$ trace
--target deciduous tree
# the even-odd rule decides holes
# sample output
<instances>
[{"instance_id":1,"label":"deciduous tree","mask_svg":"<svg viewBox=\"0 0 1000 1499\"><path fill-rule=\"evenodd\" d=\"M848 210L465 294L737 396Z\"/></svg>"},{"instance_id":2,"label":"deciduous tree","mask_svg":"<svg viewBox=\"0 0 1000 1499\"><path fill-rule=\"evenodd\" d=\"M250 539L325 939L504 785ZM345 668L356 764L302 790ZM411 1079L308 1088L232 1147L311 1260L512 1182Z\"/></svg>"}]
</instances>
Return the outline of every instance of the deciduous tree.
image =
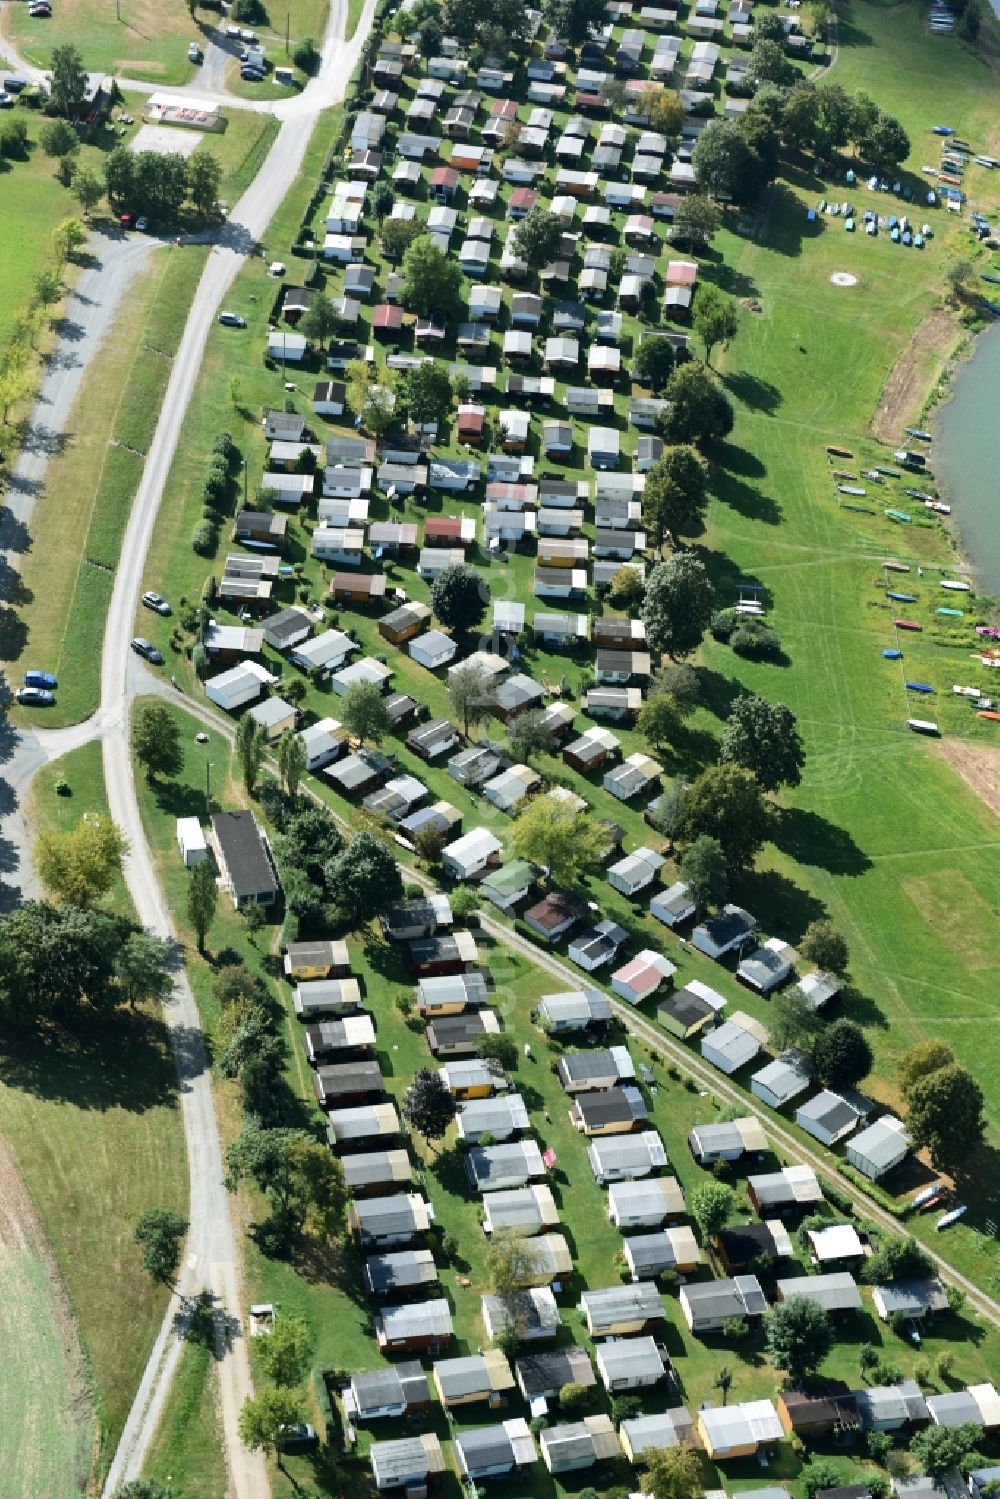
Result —
<instances>
[{"instance_id":1,"label":"deciduous tree","mask_svg":"<svg viewBox=\"0 0 1000 1499\"><path fill-rule=\"evenodd\" d=\"M457 261L444 253L429 235L425 234L415 239L406 249L402 261L403 299L407 306L421 314L427 314L433 311L450 313L459 306L461 283L461 272Z\"/></svg>"},{"instance_id":2,"label":"deciduous tree","mask_svg":"<svg viewBox=\"0 0 1000 1499\"><path fill-rule=\"evenodd\" d=\"M239 1414L238 1428L240 1439L244 1446L253 1451L277 1452L283 1431L304 1421L305 1412L300 1395L288 1389L274 1386L266 1387L255 1397L247 1397Z\"/></svg>"},{"instance_id":3,"label":"deciduous tree","mask_svg":"<svg viewBox=\"0 0 1000 1499\"><path fill-rule=\"evenodd\" d=\"M818 1369L833 1345L833 1328L828 1313L808 1296L792 1294L765 1315L765 1333L768 1356L774 1366L787 1372L794 1387L800 1388L804 1379Z\"/></svg>"},{"instance_id":4,"label":"deciduous tree","mask_svg":"<svg viewBox=\"0 0 1000 1499\"><path fill-rule=\"evenodd\" d=\"M645 699L639 711L636 722L637 729L654 749L659 749L671 743L681 729L681 720L676 704L668 693L654 693Z\"/></svg>"},{"instance_id":5,"label":"deciduous tree","mask_svg":"<svg viewBox=\"0 0 1000 1499\"><path fill-rule=\"evenodd\" d=\"M704 366L692 361L676 368L665 386L664 397L670 404L656 419L657 432L667 443L694 443L699 445L719 441L731 432L734 420L732 404L714 375Z\"/></svg>"},{"instance_id":6,"label":"deciduous tree","mask_svg":"<svg viewBox=\"0 0 1000 1499\"><path fill-rule=\"evenodd\" d=\"M64 119L53 119L44 126L40 133L40 142L47 156L59 158L77 151L80 143L75 130Z\"/></svg>"},{"instance_id":7,"label":"deciduous tree","mask_svg":"<svg viewBox=\"0 0 1000 1499\"><path fill-rule=\"evenodd\" d=\"M710 283L706 283L698 289L695 299L693 318L694 330L704 345L706 363L710 365L714 348L720 345L725 348L739 330L739 319L734 301Z\"/></svg>"},{"instance_id":8,"label":"deciduous tree","mask_svg":"<svg viewBox=\"0 0 1000 1499\"><path fill-rule=\"evenodd\" d=\"M175 1211L164 1208L150 1208L140 1214L136 1220L133 1232L134 1241L142 1248L142 1267L156 1279L166 1282L171 1280L176 1271L179 1260L181 1245L188 1228L188 1220Z\"/></svg>"},{"instance_id":9,"label":"deciduous tree","mask_svg":"<svg viewBox=\"0 0 1000 1499\"><path fill-rule=\"evenodd\" d=\"M713 613L715 596L704 563L692 552L687 551L674 554L654 567L647 580L641 616L645 624L648 648L658 657L664 651L675 659L690 655L701 642Z\"/></svg>"},{"instance_id":10,"label":"deciduous tree","mask_svg":"<svg viewBox=\"0 0 1000 1499\"><path fill-rule=\"evenodd\" d=\"M781 1050L792 1045L808 1051L823 1023L816 1010L805 996L792 987L786 987L774 995L769 1008L768 1030L771 1042Z\"/></svg>"},{"instance_id":11,"label":"deciduous tree","mask_svg":"<svg viewBox=\"0 0 1000 1499\"><path fill-rule=\"evenodd\" d=\"M679 1445L672 1448L646 1448L643 1453L645 1468L641 1484L642 1492L654 1499L697 1499L703 1491L703 1484L700 1457L693 1447L686 1445Z\"/></svg>"},{"instance_id":12,"label":"deciduous tree","mask_svg":"<svg viewBox=\"0 0 1000 1499\"><path fill-rule=\"evenodd\" d=\"M297 795L299 785L306 768L307 755L305 745L300 735L287 729L280 738L277 749L277 757L279 772L286 795L293 798Z\"/></svg>"},{"instance_id":13,"label":"deciduous tree","mask_svg":"<svg viewBox=\"0 0 1000 1499\"><path fill-rule=\"evenodd\" d=\"M800 954L820 969L841 976L848 970L849 952L845 938L826 920L816 920L807 927L799 946Z\"/></svg>"},{"instance_id":14,"label":"deciduous tree","mask_svg":"<svg viewBox=\"0 0 1000 1499\"><path fill-rule=\"evenodd\" d=\"M267 735L263 725L259 723L248 714L244 714L237 726L235 741L236 752L240 765L242 778L248 794L253 797L256 790L260 772L267 749Z\"/></svg>"},{"instance_id":15,"label":"deciduous tree","mask_svg":"<svg viewBox=\"0 0 1000 1499\"><path fill-rule=\"evenodd\" d=\"M673 345L666 336L646 334L640 341L633 360L632 373L635 381L657 394L663 390L675 366L675 355Z\"/></svg>"},{"instance_id":16,"label":"deciduous tree","mask_svg":"<svg viewBox=\"0 0 1000 1499\"><path fill-rule=\"evenodd\" d=\"M960 1466L965 1458L975 1449L982 1438L982 1428L974 1423L969 1422L956 1426L944 1426L930 1425L917 1432L910 1441L909 1451L928 1475L937 1478Z\"/></svg>"},{"instance_id":17,"label":"deciduous tree","mask_svg":"<svg viewBox=\"0 0 1000 1499\"><path fill-rule=\"evenodd\" d=\"M186 913L188 921L194 930L199 952L204 952L206 938L215 916L218 898L218 892L210 861L206 858L193 865L188 880L186 894Z\"/></svg>"},{"instance_id":18,"label":"deciduous tree","mask_svg":"<svg viewBox=\"0 0 1000 1499\"><path fill-rule=\"evenodd\" d=\"M553 734L545 724L545 715L542 710L536 709L523 712L515 716L509 723L507 731L508 742L512 753L519 762L530 764L535 757L552 751L554 744Z\"/></svg>"},{"instance_id":19,"label":"deciduous tree","mask_svg":"<svg viewBox=\"0 0 1000 1499\"><path fill-rule=\"evenodd\" d=\"M132 750L136 760L146 770L148 779L153 780L157 775L178 776L183 765L179 724L165 703L152 700L143 704L135 713L132 724Z\"/></svg>"},{"instance_id":20,"label":"deciduous tree","mask_svg":"<svg viewBox=\"0 0 1000 1499\"><path fill-rule=\"evenodd\" d=\"M273 1329L269 1335L255 1341L254 1347L264 1373L278 1386L287 1389L300 1385L305 1378L312 1348L312 1337L308 1324L301 1316L282 1314L277 1317Z\"/></svg>"},{"instance_id":21,"label":"deciduous tree","mask_svg":"<svg viewBox=\"0 0 1000 1499\"><path fill-rule=\"evenodd\" d=\"M721 225L722 215L718 205L704 193L692 193L681 200L675 210L671 232L671 243L696 252L706 249Z\"/></svg>"},{"instance_id":22,"label":"deciduous tree","mask_svg":"<svg viewBox=\"0 0 1000 1499\"><path fill-rule=\"evenodd\" d=\"M68 218L61 221L53 233L53 247L59 264L71 259L86 243L87 233L82 223L77 218Z\"/></svg>"},{"instance_id":23,"label":"deciduous tree","mask_svg":"<svg viewBox=\"0 0 1000 1499\"><path fill-rule=\"evenodd\" d=\"M521 857L545 870L548 885L573 886L590 875L599 864L607 848L607 833L588 813L578 811L566 802L548 797L534 797L515 819L512 835L513 846Z\"/></svg>"},{"instance_id":24,"label":"deciduous tree","mask_svg":"<svg viewBox=\"0 0 1000 1499\"><path fill-rule=\"evenodd\" d=\"M49 93L54 107L68 118L76 107L82 104L85 99L87 87L87 76L79 50L71 44L64 44L53 47L50 65Z\"/></svg>"},{"instance_id":25,"label":"deciduous tree","mask_svg":"<svg viewBox=\"0 0 1000 1499\"><path fill-rule=\"evenodd\" d=\"M490 717L495 701L495 694L490 677L482 666L475 662L467 662L450 672L448 683L448 698L451 709L461 721L464 735L468 736L470 726L478 725Z\"/></svg>"},{"instance_id":26,"label":"deciduous tree","mask_svg":"<svg viewBox=\"0 0 1000 1499\"><path fill-rule=\"evenodd\" d=\"M871 1048L863 1032L857 1024L844 1016L825 1026L817 1036L814 1048L814 1061L818 1077L824 1085L835 1090L856 1087L870 1072L873 1060Z\"/></svg>"},{"instance_id":27,"label":"deciduous tree","mask_svg":"<svg viewBox=\"0 0 1000 1499\"><path fill-rule=\"evenodd\" d=\"M754 776L741 766L721 764L706 769L690 784L685 796L679 834L688 843L701 834L707 834L716 839L724 849L731 873L751 868L756 856L773 830L773 816Z\"/></svg>"},{"instance_id":28,"label":"deciduous tree","mask_svg":"<svg viewBox=\"0 0 1000 1499\"><path fill-rule=\"evenodd\" d=\"M666 448L647 473L642 503L643 518L651 533L654 544L659 549L668 535L676 540L684 533L696 530L703 520L708 498L708 468L698 451L687 443Z\"/></svg>"},{"instance_id":29,"label":"deciduous tree","mask_svg":"<svg viewBox=\"0 0 1000 1499\"><path fill-rule=\"evenodd\" d=\"M451 408L452 400L452 386L445 366L433 360L425 360L405 374L400 384L400 395L402 408L413 424L443 423Z\"/></svg>"},{"instance_id":30,"label":"deciduous tree","mask_svg":"<svg viewBox=\"0 0 1000 1499\"><path fill-rule=\"evenodd\" d=\"M764 790L773 792L783 785L796 786L800 783L805 754L795 715L784 704L772 704L753 694L744 693L735 699L720 740L720 758L722 762L741 766L751 772Z\"/></svg>"},{"instance_id":31,"label":"deciduous tree","mask_svg":"<svg viewBox=\"0 0 1000 1499\"><path fill-rule=\"evenodd\" d=\"M80 204L84 212L85 218L89 220L92 211L100 201L104 190L101 182L96 173L87 168L81 167L74 173L71 188L72 194Z\"/></svg>"},{"instance_id":32,"label":"deciduous tree","mask_svg":"<svg viewBox=\"0 0 1000 1499\"><path fill-rule=\"evenodd\" d=\"M976 1147L983 1140L985 1131L984 1096L978 1081L964 1068L953 1064L935 1070L913 1082L907 1094L907 1128L915 1147L928 1147L934 1168L954 1175L966 1168Z\"/></svg>"},{"instance_id":33,"label":"deciduous tree","mask_svg":"<svg viewBox=\"0 0 1000 1499\"><path fill-rule=\"evenodd\" d=\"M404 1119L429 1143L442 1139L455 1115L456 1107L455 1099L439 1073L423 1067L417 1071L403 1096L401 1108Z\"/></svg>"},{"instance_id":34,"label":"deciduous tree","mask_svg":"<svg viewBox=\"0 0 1000 1499\"><path fill-rule=\"evenodd\" d=\"M684 107L677 91L663 86L646 90L643 95L643 110L648 118L651 129L664 135L670 141L678 136L684 116Z\"/></svg>"},{"instance_id":35,"label":"deciduous tree","mask_svg":"<svg viewBox=\"0 0 1000 1499\"><path fill-rule=\"evenodd\" d=\"M956 1059L950 1044L937 1039L929 1039L917 1043L905 1051L897 1066L897 1075L900 1093L905 1100L915 1084L939 1069L955 1065Z\"/></svg>"},{"instance_id":36,"label":"deciduous tree","mask_svg":"<svg viewBox=\"0 0 1000 1499\"><path fill-rule=\"evenodd\" d=\"M691 898L700 911L720 906L724 901L728 892L729 872L725 851L717 839L702 833L684 851L679 861L678 872L681 878L688 886Z\"/></svg>"},{"instance_id":37,"label":"deciduous tree","mask_svg":"<svg viewBox=\"0 0 1000 1499\"><path fill-rule=\"evenodd\" d=\"M393 901L402 897L402 881L398 866L389 849L372 833L360 832L326 866L326 882L341 919L349 929L357 929Z\"/></svg>"},{"instance_id":38,"label":"deciduous tree","mask_svg":"<svg viewBox=\"0 0 1000 1499\"><path fill-rule=\"evenodd\" d=\"M720 1182L705 1181L691 1191L688 1198L689 1211L699 1230L704 1245L708 1246L726 1224L734 1209L735 1199L732 1189Z\"/></svg>"},{"instance_id":39,"label":"deciduous tree","mask_svg":"<svg viewBox=\"0 0 1000 1499\"><path fill-rule=\"evenodd\" d=\"M108 815L86 812L72 829L48 829L38 833L34 853L35 871L48 893L58 902L83 908L91 907L107 895L121 874L124 857L130 847L125 834Z\"/></svg>"},{"instance_id":40,"label":"deciduous tree","mask_svg":"<svg viewBox=\"0 0 1000 1499\"><path fill-rule=\"evenodd\" d=\"M300 320L297 330L310 342L317 344L321 351L325 349L327 343L337 332L340 326L340 318L329 298L321 292L317 292Z\"/></svg>"},{"instance_id":41,"label":"deciduous tree","mask_svg":"<svg viewBox=\"0 0 1000 1499\"><path fill-rule=\"evenodd\" d=\"M434 614L444 626L462 635L479 625L485 616L489 595L485 581L475 569L466 564L457 563L444 568L434 581L431 591L431 603Z\"/></svg>"},{"instance_id":42,"label":"deciduous tree","mask_svg":"<svg viewBox=\"0 0 1000 1499\"><path fill-rule=\"evenodd\" d=\"M171 981L168 971L170 947L167 942L144 930L130 932L121 945L115 963L115 972L120 988L132 1006L145 1001L161 1001L171 990Z\"/></svg>"},{"instance_id":43,"label":"deciduous tree","mask_svg":"<svg viewBox=\"0 0 1000 1499\"><path fill-rule=\"evenodd\" d=\"M519 258L523 259L531 271L537 272L554 260L561 243L563 228L562 220L556 215L543 208L536 206L516 224L513 237L513 251Z\"/></svg>"},{"instance_id":44,"label":"deciduous tree","mask_svg":"<svg viewBox=\"0 0 1000 1499\"><path fill-rule=\"evenodd\" d=\"M555 30L556 34L574 45L583 41L603 24L604 8L601 0L543 0L543 14L547 23Z\"/></svg>"},{"instance_id":45,"label":"deciduous tree","mask_svg":"<svg viewBox=\"0 0 1000 1499\"><path fill-rule=\"evenodd\" d=\"M375 682L356 682L349 686L340 703L340 715L345 727L362 745L368 741L378 745L391 727L391 720L382 692Z\"/></svg>"},{"instance_id":46,"label":"deciduous tree","mask_svg":"<svg viewBox=\"0 0 1000 1499\"><path fill-rule=\"evenodd\" d=\"M205 218L214 216L222 181L222 169L218 158L209 150L201 148L192 153L186 163L186 182L187 196L198 214Z\"/></svg>"},{"instance_id":47,"label":"deciduous tree","mask_svg":"<svg viewBox=\"0 0 1000 1499\"><path fill-rule=\"evenodd\" d=\"M619 567L612 577L609 589L608 600L612 607L631 615L635 614L642 602L645 590L644 581L637 569L626 564Z\"/></svg>"}]
</instances>

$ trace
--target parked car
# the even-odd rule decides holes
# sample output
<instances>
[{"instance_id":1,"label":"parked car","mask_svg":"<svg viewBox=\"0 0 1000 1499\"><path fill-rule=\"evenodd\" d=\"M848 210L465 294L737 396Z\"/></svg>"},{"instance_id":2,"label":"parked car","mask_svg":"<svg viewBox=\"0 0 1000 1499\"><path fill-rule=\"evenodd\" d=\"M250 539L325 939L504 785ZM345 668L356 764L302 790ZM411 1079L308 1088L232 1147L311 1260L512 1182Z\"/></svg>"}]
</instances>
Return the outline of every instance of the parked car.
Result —
<instances>
[{"instance_id":1,"label":"parked car","mask_svg":"<svg viewBox=\"0 0 1000 1499\"><path fill-rule=\"evenodd\" d=\"M135 227L138 232L146 232L148 228L148 221L145 216L141 216L135 220Z\"/></svg>"},{"instance_id":2,"label":"parked car","mask_svg":"<svg viewBox=\"0 0 1000 1499\"><path fill-rule=\"evenodd\" d=\"M52 14L51 6L47 2L47 0L33 0L33 3L29 4L28 9L28 16L35 18L49 18Z\"/></svg>"},{"instance_id":3,"label":"parked car","mask_svg":"<svg viewBox=\"0 0 1000 1499\"><path fill-rule=\"evenodd\" d=\"M131 640L131 649L151 663L159 665L163 663L163 656L155 646L147 639L143 637L136 637Z\"/></svg>"},{"instance_id":4,"label":"parked car","mask_svg":"<svg viewBox=\"0 0 1000 1499\"><path fill-rule=\"evenodd\" d=\"M144 606L163 616L168 616L172 612L171 607L162 596L152 590L148 590L142 596L142 602Z\"/></svg>"},{"instance_id":5,"label":"parked car","mask_svg":"<svg viewBox=\"0 0 1000 1499\"><path fill-rule=\"evenodd\" d=\"M58 684L56 676L50 673L39 670L29 670L24 673L23 682L26 687L42 688L51 690L56 688Z\"/></svg>"},{"instance_id":6,"label":"parked car","mask_svg":"<svg viewBox=\"0 0 1000 1499\"><path fill-rule=\"evenodd\" d=\"M20 704L38 706L52 706L55 701L54 693L46 689L35 687L22 687L16 691L16 701Z\"/></svg>"},{"instance_id":7,"label":"parked car","mask_svg":"<svg viewBox=\"0 0 1000 1499\"><path fill-rule=\"evenodd\" d=\"M28 85L28 80L15 75L6 77L3 84L4 88L8 94L14 94L22 92Z\"/></svg>"},{"instance_id":8,"label":"parked car","mask_svg":"<svg viewBox=\"0 0 1000 1499\"><path fill-rule=\"evenodd\" d=\"M264 75L262 71L258 68L246 65L241 68L241 78L246 81L251 81L256 82L263 81Z\"/></svg>"},{"instance_id":9,"label":"parked car","mask_svg":"<svg viewBox=\"0 0 1000 1499\"><path fill-rule=\"evenodd\" d=\"M247 325L245 319L235 313L227 311L219 312L218 321L221 325L238 328L245 328Z\"/></svg>"},{"instance_id":10,"label":"parked car","mask_svg":"<svg viewBox=\"0 0 1000 1499\"><path fill-rule=\"evenodd\" d=\"M13 107L15 103L13 96L1 90L0 91L0 109Z\"/></svg>"},{"instance_id":11,"label":"parked car","mask_svg":"<svg viewBox=\"0 0 1000 1499\"><path fill-rule=\"evenodd\" d=\"M283 1425L279 1428L278 1445L284 1451L300 1451L314 1446L317 1441L316 1433L313 1427L305 1423Z\"/></svg>"},{"instance_id":12,"label":"parked car","mask_svg":"<svg viewBox=\"0 0 1000 1499\"><path fill-rule=\"evenodd\" d=\"M193 42L189 44L188 53L188 57L191 62L201 64L203 56L202 49L198 43Z\"/></svg>"},{"instance_id":13,"label":"parked car","mask_svg":"<svg viewBox=\"0 0 1000 1499\"><path fill-rule=\"evenodd\" d=\"M124 229L130 229L134 227L135 220L133 214L125 212L121 214L119 218L120 227Z\"/></svg>"}]
</instances>

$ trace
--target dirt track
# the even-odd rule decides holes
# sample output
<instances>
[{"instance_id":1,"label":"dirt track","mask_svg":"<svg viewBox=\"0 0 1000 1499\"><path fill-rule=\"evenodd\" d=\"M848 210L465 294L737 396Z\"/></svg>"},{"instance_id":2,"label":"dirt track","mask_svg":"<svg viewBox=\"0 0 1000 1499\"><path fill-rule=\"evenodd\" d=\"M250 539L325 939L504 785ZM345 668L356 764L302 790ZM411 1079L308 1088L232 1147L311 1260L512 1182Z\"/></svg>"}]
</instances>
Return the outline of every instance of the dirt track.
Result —
<instances>
[{"instance_id":1,"label":"dirt track","mask_svg":"<svg viewBox=\"0 0 1000 1499\"><path fill-rule=\"evenodd\" d=\"M981 744L976 744L949 737L940 741L939 750L942 755L963 780L982 800L994 814L1000 816L1000 747Z\"/></svg>"},{"instance_id":2,"label":"dirt track","mask_svg":"<svg viewBox=\"0 0 1000 1499\"><path fill-rule=\"evenodd\" d=\"M96 1419L70 1305L31 1201L5 1141L0 1137L0 1470L4 1494L13 1499L76 1499L86 1492L96 1437Z\"/></svg>"},{"instance_id":3,"label":"dirt track","mask_svg":"<svg viewBox=\"0 0 1000 1499\"><path fill-rule=\"evenodd\" d=\"M879 440L896 443L902 439L904 425L915 423L943 364L955 347L958 337L958 329L951 314L942 309L933 312L923 320L890 372L883 387L872 421L872 430Z\"/></svg>"}]
</instances>

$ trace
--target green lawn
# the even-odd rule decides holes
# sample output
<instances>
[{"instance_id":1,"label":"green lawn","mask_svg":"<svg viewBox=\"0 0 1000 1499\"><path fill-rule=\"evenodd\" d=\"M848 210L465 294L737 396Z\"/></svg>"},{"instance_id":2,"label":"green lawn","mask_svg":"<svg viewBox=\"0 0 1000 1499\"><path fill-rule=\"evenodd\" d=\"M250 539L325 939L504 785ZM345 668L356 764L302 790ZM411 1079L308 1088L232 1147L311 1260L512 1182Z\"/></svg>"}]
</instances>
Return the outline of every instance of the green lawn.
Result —
<instances>
[{"instance_id":1,"label":"green lawn","mask_svg":"<svg viewBox=\"0 0 1000 1499\"><path fill-rule=\"evenodd\" d=\"M213 1353L203 1342L189 1342L182 1353L162 1418L144 1468L145 1478L172 1483L174 1491L189 1499L216 1499L226 1491L227 1475L222 1446Z\"/></svg>"},{"instance_id":2,"label":"green lawn","mask_svg":"<svg viewBox=\"0 0 1000 1499\"><path fill-rule=\"evenodd\" d=\"M64 0L50 18L30 18L24 6L10 7L5 13L4 30L27 60L38 67L49 67L54 47L71 44L79 49L87 70L102 70L176 86L187 81L194 70L187 58L187 45L198 33L183 0L168 0L164 5L152 0L125 0L116 7L87 0Z\"/></svg>"},{"instance_id":3,"label":"green lawn","mask_svg":"<svg viewBox=\"0 0 1000 1499\"><path fill-rule=\"evenodd\" d=\"M62 535L61 545L33 547L24 560L22 630L11 646L11 659L19 664L41 662L61 678L56 707L45 711L45 723L56 725L78 721L94 711L98 699L101 644L121 543L162 398L183 326L183 316L207 253L203 247L167 247L159 251L130 288L108 349L96 359L94 379L85 382L68 422L68 442L52 459L32 527L37 536Z\"/></svg>"},{"instance_id":4,"label":"green lawn","mask_svg":"<svg viewBox=\"0 0 1000 1499\"><path fill-rule=\"evenodd\" d=\"M0 1125L33 1200L67 1288L94 1388L101 1433L101 1462L114 1448L166 1304L166 1291L142 1272L130 1229L138 1212L162 1204L183 1211L186 1203L187 1173L174 1067L159 1013L141 1010L86 1017L77 1027L52 1034L5 1033L0 1081ZM32 813L38 827L71 825L87 810L106 810L99 745L91 744L42 770L34 783ZM58 797L53 788L60 774L70 784L71 796ZM117 910L129 909L123 888L112 897Z\"/></svg>"}]
</instances>

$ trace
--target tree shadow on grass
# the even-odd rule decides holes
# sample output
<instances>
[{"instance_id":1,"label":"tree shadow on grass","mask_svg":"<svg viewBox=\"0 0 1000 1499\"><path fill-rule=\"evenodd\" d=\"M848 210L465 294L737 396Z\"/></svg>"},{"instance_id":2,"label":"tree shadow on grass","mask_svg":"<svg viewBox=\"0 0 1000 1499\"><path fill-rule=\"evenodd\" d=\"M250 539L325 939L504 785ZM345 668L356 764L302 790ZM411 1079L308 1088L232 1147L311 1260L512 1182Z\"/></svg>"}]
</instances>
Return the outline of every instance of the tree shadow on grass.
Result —
<instances>
[{"instance_id":1,"label":"tree shadow on grass","mask_svg":"<svg viewBox=\"0 0 1000 1499\"><path fill-rule=\"evenodd\" d=\"M719 252L709 249L700 260L701 272L705 280L709 281L733 297L751 298L758 296L758 288L753 279L727 262Z\"/></svg>"},{"instance_id":2,"label":"tree shadow on grass","mask_svg":"<svg viewBox=\"0 0 1000 1499\"><path fill-rule=\"evenodd\" d=\"M766 913L765 924L770 933L790 941L797 940L810 923L826 917L826 906L802 886L796 884L786 876L774 870L760 870L746 873L739 878L736 888L740 893L733 898L753 912Z\"/></svg>"},{"instance_id":3,"label":"tree shadow on grass","mask_svg":"<svg viewBox=\"0 0 1000 1499\"><path fill-rule=\"evenodd\" d=\"M720 442L713 445L711 452L711 459L715 465L722 468L729 474L734 474L744 478L766 478L767 469L763 462L753 453L730 442Z\"/></svg>"},{"instance_id":4,"label":"tree shadow on grass","mask_svg":"<svg viewBox=\"0 0 1000 1499\"><path fill-rule=\"evenodd\" d=\"M771 415L780 407L783 401L783 394L776 385L746 370L724 375L723 381L732 396L752 410Z\"/></svg>"},{"instance_id":5,"label":"tree shadow on grass","mask_svg":"<svg viewBox=\"0 0 1000 1499\"><path fill-rule=\"evenodd\" d=\"M179 1086L164 1019L149 1012L119 1009L106 1017L91 1011L80 1017L75 1029L50 1027L31 1032L12 1030L0 1032L0 1083L51 1102L70 1103L82 1110L103 1112L113 1107L140 1114L154 1107L175 1105Z\"/></svg>"},{"instance_id":6,"label":"tree shadow on grass","mask_svg":"<svg viewBox=\"0 0 1000 1499\"><path fill-rule=\"evenodd\" d=\"M838 1002L840 1013L865 1028L888 1029L888 1022L884 1013L872 997L864 993L852 984L846 984Z\"/></svg>"},{"instance_id":7,"label":"tree shadow on grass","mask_svg":"<svg viewBox=\"0 0 1000 1499\"><path fill-rule=\"evenodd\" d=\"M778 818L774 839L777 847L803 865L822 868L832 873L857 877L871 868L871 861L847 831L809 808L783 808Z\"/></svg>"},{"instance_id":8,"label":"tree shadow on grass","mask_svg":"<svg viewBox=\"0 0 1000 1499\"><path fill-rule=\"evenodd\" d=\"M170 780L162 780L157 777L147 781L158 809L163 815L175 818L190 817L201 817L205 810L205 792L203 788Z\"/></svg>"},{"instance_id":9,"label":"tree shadow on grass","mask_svg":"<svg viewBox=\"0 0 1000 1499\"><path fill-rule=\"evenodd\" d=\"M802 253L804 241L813 237L803 204L786 184L778 181L772 191L771 208L767 218L763 242L768 248L788 257L799 257Z\"/></svg>"},{"instance_id":10,"label":"tree shadow on grass","mask_svg":"<svg viewBox=\"0 0 1000 1499\"><path fill-rule=\"evenodd\" d=\"M702 685L701 702L704 707L717 718L724 720L729 717L736 698L745 691L743 684L734 678L724 676L721 672L707 668L699 668L699 675Z\"/></svg>"},{"instance_id":11,"label":"tree shadow on grass","mask_svg":"<svg viewBox=\"0 0 1000 1499\"><path fill-rule=\"evenodd\" d=\"M775 499L758 488L721 469L716 469L713 476L712 488L716 498L744 518L770 525L779 525L782 519L781 507Z\"/></svg>"}]
</instances>

